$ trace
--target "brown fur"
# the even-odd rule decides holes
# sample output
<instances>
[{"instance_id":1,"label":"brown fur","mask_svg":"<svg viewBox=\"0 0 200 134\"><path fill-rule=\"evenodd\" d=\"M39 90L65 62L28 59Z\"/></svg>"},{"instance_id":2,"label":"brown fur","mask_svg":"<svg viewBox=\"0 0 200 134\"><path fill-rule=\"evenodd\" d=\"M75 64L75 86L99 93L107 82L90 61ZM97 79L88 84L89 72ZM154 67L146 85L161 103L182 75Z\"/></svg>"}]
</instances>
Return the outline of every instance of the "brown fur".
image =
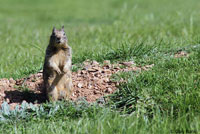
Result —
<instances>
[{"instance_id":1,"label":"brown fur","mask_svg":"<svg viewBox=\"0 0 200 134\"><path fill-rule=\"evenodd\" d=\"M64 32L64 28L60 29L62 30L56 30L54 27L50 40L50 42L46 50L45 60L44 62L43 71L44 89L46 93L49 100L52 101L56 101L59 99L68 99L72 92L73 88L71 74L71 59L72 55L71 48L68 44L68 42L66 36Z\"/></svg>"}]
</instances>

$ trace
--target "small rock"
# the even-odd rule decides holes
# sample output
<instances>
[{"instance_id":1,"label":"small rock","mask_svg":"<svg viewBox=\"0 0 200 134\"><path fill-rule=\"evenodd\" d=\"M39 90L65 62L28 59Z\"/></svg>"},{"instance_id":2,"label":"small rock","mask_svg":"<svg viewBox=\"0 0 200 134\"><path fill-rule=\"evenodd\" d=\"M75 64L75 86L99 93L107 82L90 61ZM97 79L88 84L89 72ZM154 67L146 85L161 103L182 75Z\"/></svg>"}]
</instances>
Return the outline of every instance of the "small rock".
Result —
<instances>
[{"instance_id":1,"label":"small rock","mask_svg":"<svg viewBox=\"0 0 200 134\"><path fill-rule=\"evenodd\" d=\"M103 67L109 67L110 69L111 65L109 60L105 60L103 63Z\"/></svg>"},{"instance_id":2,"label":"small rock","mask_svg":"<svg viewBox=\"0 0 200 134\"><path fill-rule=\"evenodd\" d=\"M91 89L92 87L92 85L89 85L88 88Z\"/></svg>"},{"instance_id":3,"label":"small rock","mask_svg":"<svg viewBox=\"0 0 200 134\"><path fill-rule=\"evenodd\" d=\"M181 51L177 53L173 56L176 58L187 57L190 55L188 53L184 51Z\"/></svg>"},{"instance_id":4,"label":"small rock","mask_svg":"<svg viewBox=\"0 0 200 134\"><path fill-rule=\"evenodd\" d=\"M124 62L120 63L122 64L129 67L133 65L135 65L134 61L130 61L128 62Z\"/></svg>"},{"instance_id":5,"label":"small rock","mask_svg":"<svg viewBox=\"0 0 200 134\"><path fill-rule=\"evenodd\" d=\"M75 95L73 92L72 94L73 98Z\"/></svg>"},{"instance_id":6,"label":"small rock","mask_svg":"<svg viewBox=\"0 0 200 134\"><path fill-rule=\"evenodd\" d=\"M97 61L93 60L92 63L93 66L98 66L99 64Z\"/></svg>"},{"instance_id":7,"label":"small rock","mask_svg":"<svg viewBox=\"0 0 200 134\"><path fill-rule=\"evenodd\" d=\"M111 93L112 93L113 90L110 88L109 87L106 91L106 92Z\"/></svg>"},{"instance_id":8,"label":"small rock","mask_svg":"<svg viewBox=\"0 0 200 134\"><path fill-rule=\"evenodd\" d=\"M88 60L87 60L83 62L84 66L89 65L90 65L90 61Z\"/></svg>"},{"instance_id":9,"label":"small rock","mask_svg":"<svg viewBox=\"0 0 200 134\"><path fill-rule=\"evenodd\" d=\"M95 78L96 77L100 77L100 74L98 73L94 73Z\"/></svg>"},{"instance_id":10,"label":"small rock","mask_svg":"<svg viewBox=\"0 0 200 134\"><path fill-rule=\"evenodd\" d=\"M95 68L94 68L90 68L89 67L88 72L95 72L99 70Z\"/></svg>"},{"instance_id":11,"label":"small rock","mask_svg":"<svg viewBox=\"0 0 200 134\"><path fill-rule=\"evenodd\" d=\"M94 90L94 94L99 94L100 92L101 91Z\"/></svg>"},{"instance_id":12,"label":"small rock","mask_svg":"<svg viewBox=\"0 0 200 134\"><path fill-rule=\"evenodd\" d=\"M136 67L132 67L131 70L137 72L141 72L141 68Z\"/></svg>"},{"instance_id":13,"label":"small rock","mask_svg":"<svg viewBox=\"0 0 200 134\"><path fill-rule=\"evenodd\" d=\"M112 74L111 70L107 69L103 71L107 74Z\"/></svg>"},{"instance_id":14,"label":"small rock","mask_svg":"<svg viewBox=\"0 0 200 134\"><path fill-rule=\"evenodd\" d=\"M83 84L82 83L78 83L78 87L81 88L83 87Z\"/></svg>"},{"instance_id":15,"label":"small rock","mask_svg":"<svg viewBox=\"0 0 200 134\"><path fill-rule=\"evenodd\" d=\"M105 82L109 82L109 78L104 78L103 81Z\"/></svg>"},{"instance_id":16,"label":"small rock","mask_svg":"<svg viewBox=\"0 0 200 134\"><path fill-rule=\"evenodd\" d=\"M151 68L155 65L153 64L149 65L144 66L147 68Z\"/></svg>"},{"instance_id":17,"label":"small rock","mask_svg":"<svg viewBox=\"0 0 200 134\"><path fill-rule=\"evenodd\" d=\"M37 73L43 73L43 70L41 70Z\"/></svg>"},{"instance_id":18,"label":"small rock","mask_svg":"<svg viewBox=\"0 0 200 134\"><path fill-rule=\"evenodd\" d=\"M15 80L12 78L10 78L9 81L11 84L15 84Z\"/></svg>"},{"instance_id":19,"label":"small rock","mask_svg":"<svg viewBox=\"0 0 200 134\"><path fill-rule=\"evenodd\" d=\"M93 66L89 65L85 65L84 68L86 70L88 70Z\"/></svg>"},{"instance_id":20,"label":"small rock","mask_svg":"<svg viewBox=\"0 0 200 134\"><path fill-rule=\"evenodd\" d=\"M87 71L83 70L82 69L81 74L86 74L86 72Z\"/></svg>"}]
</instances>

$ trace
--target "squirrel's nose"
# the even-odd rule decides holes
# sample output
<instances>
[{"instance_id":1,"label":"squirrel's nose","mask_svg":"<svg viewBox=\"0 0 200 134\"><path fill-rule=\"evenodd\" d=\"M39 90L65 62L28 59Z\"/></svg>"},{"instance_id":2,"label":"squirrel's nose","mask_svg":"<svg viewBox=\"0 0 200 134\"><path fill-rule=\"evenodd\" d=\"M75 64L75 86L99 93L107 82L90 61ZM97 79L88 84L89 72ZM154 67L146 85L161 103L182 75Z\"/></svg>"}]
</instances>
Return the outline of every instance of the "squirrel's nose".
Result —
<instances>
[{"instance_id":1,"label":"squirrel's nose","mask_svg":"<svg viewBox=\"0 0 200 134\"><path fill-rule=\"evenodd\" d=\"M60 40L60 37L57 37L57 40Z\"/></svg>"}]
</instances>

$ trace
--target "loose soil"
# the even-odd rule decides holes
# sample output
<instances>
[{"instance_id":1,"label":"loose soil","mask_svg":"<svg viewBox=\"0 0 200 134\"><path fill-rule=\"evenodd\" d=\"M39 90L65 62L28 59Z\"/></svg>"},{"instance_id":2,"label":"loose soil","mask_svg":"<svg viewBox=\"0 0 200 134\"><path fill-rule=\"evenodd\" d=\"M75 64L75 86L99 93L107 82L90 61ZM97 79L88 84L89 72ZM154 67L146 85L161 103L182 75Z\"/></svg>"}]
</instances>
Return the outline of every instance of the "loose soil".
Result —
<instances>
[{"instance_id":1,"label":"loose soil","mask_svg":"<svg viewBox=\"0 0 200 134\"><path fill-rule=\"evenodd\" d=\"M137 67L133 61L125 62L114 64L110 64L110 61L104 61L102 65L101 65L96 61L85 61L82 65L82 69L81 69L76 72L72 72L72 77L73 81L74 89L73 93L70 98L71 100L75 100L79 98L84 98L89 102L93 102L100 98L101 97L108 94L112 94L117 88L117 87L122 80L118 82L111 81L110 78L112 74L120 72L132 71L136 72L140 72L143 70L147 70L153 66L154 65L149 65L141 67ZM19 105L24 101L28 102L29 103L39 104L47 101L43 92L42 93L43 89L42 70L41 71L35 74L32 74L28 77L15 80L11 78L9 79L5 79L7 78L0 79L0 105L5 101L9 104L12 109L18 104Z\"/></svg>"}]
</instances>

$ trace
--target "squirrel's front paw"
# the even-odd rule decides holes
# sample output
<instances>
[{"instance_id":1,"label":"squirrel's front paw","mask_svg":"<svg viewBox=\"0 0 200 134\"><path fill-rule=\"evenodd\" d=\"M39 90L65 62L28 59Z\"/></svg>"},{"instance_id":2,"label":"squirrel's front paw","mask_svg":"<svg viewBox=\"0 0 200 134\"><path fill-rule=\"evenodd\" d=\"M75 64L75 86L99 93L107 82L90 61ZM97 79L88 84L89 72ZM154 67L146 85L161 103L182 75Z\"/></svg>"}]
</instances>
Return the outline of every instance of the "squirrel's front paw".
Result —
<instances>
[{"instance_id":1,"label":"squirrel's front paw","mask_svg":"<svg viewBox=\"0 0 200 134\"><path fill-rule=\"evenodd\" d=\"M59 73L59 75L63 73L60 71L62 70L58 69L56 71L58 75Z\"/></svg>"}]
</instances>

